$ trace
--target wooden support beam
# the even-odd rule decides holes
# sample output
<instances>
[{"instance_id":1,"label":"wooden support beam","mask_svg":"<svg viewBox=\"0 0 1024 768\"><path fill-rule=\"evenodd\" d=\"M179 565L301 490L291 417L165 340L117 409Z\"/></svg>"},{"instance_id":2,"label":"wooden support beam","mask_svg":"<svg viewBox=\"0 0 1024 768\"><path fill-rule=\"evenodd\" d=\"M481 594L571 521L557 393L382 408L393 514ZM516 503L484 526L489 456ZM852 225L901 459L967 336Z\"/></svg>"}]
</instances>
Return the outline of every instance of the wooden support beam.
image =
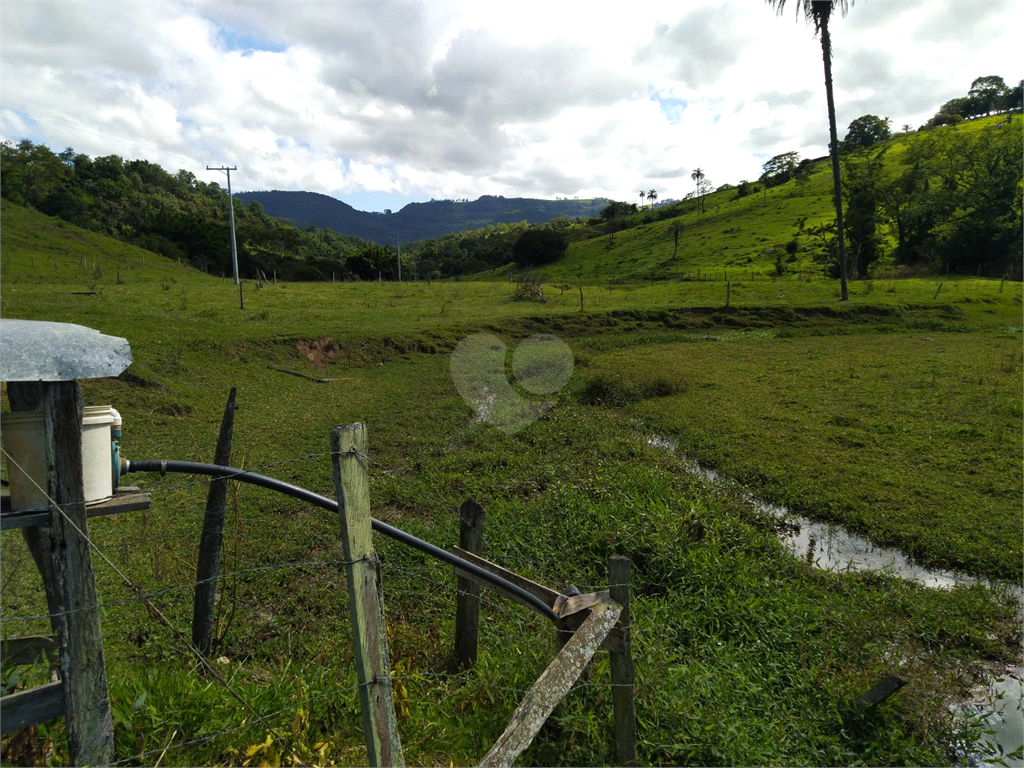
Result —
<instances>
[{"instance_id":1,"label":"wooden support beam","mask_svg":"<svg viewBox=\"0 0 1024 768\"><path fill-rule=\"evenodd\" d=\"M113 515L132 511L147 510L151 508L151 493L141 491L136 486L121 486L111 498L100 501L87 502L85 506L87 518ZM10 496L5 493L0 499L0 529L5 530L35 527L46 527L49 522L49 510L10 512Z\"/></svg>"},{"instance_id":2,"label":"wooden support beam","mask_svg":"<svg viewBox=\"0 0 1024 768\"><path fill-rule=\"evenodd\" d=\"M226 478L217 478L210 483L198 556L192 628L192 643L203 655L208 655L212 650L216 595L220 569L227 494L230 481ZM214 463L219 466L230 466L236 396L236 388L231 387L226 405L215 452Z\"/></svg>"},{"instance_id":3,"label":"wooden support beam","mask_svg":"<svg viewBox=\"0 0 1024 768\"><path fill-rule=\"evenodd\" d=\"M6 735L30 726L63 716L64 710L63 682L55 682L0 698L0 733Z\"/></svg>"},{"instance_id":4,"label":"wooden support beam","mask_svg":"<svg viewBox=\"0 0 1024 768\"><path fill-rule=\"evenodd\" d=\"M636 745L637 739L635 705L635 672L631 652L630 572L631 566L628 557L612 555L608 560L610 592L612 599L623 607L618 624L622 645L621 649L611 652L610 657L614 724L617 764L621 766L637 766Z\"/></svg>"},{"instance_id":5,"label":"wooden support beam","mask_svg":"<svg viewBox=\"0 0 1024 768\"><path fill-rule=\"evenodd\" d=\"M84 500L81 435L83 403L77 382L45 382L42 386L42 405L45 433L46 493L51 500L49 528L49 552L61 602L61 611L58 617L64 706L71 762L75 765L107 764L113 756L113 736L97 597L87 532L87 520Z\"/></svg>"},{"instance_id":6,"label":"wooden support beam","mask_svg":"<svg viewBox=\"0 0 1024 768\"><path fill-rule=\"evenodd\" d=\"M466 669L474 666L477 661L480 594L480 584L475 580L459 577L457 582L455 634L455 664L458 669ZM467 499L460 507L460 549L478 555L482 555L483 545L484 510L474 499Z\"/></svg>"},{"instance_id":7,"label":"wooden support beam","mask_svg":"<svg viewBox=\"0 0 1024 768\"><path fill-rule=\"evenodd\" d=\"M368 765L373 766L402 766L404 761L392 696L385 618L377 582L376 557L373 549L366 450L366 429L363 423L337 426L332 432L331 447L349 594L350 614Z\"/></svg>"},{"instance_id":8,"label":"wooden support beam","mask_svg":"<svg viewBox=\"0 0 1024 768\"><path fill-rule=\"evenodd\" d=\"M513 714L509 726L481 761L479 766L511 766L519 755L527 748L551 713L576 682L604 639L613 628L621 612L621 606L610 600L596 605L582 626L566 644L525 696Z\"/></svg>"}]
</instances>

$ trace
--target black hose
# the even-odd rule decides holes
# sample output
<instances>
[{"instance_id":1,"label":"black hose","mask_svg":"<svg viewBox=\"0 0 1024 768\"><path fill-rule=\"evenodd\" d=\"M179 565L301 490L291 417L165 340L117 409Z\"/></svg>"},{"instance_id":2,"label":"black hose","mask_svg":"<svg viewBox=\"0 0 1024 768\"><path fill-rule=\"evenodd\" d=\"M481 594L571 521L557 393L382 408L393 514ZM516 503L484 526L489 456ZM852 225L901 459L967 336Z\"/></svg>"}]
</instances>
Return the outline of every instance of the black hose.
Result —
<instances>
[{"instance_id":1,"label":"black hose","mask_svg":"<svg viewBox=\"0 0 1024 768\"><path fill-rule=\"evenodd\" d=\"M122 475L132 472L169 472L224 477L273 490L334 512L339 511L338 502L297 486L276 479L231 467L197 462L153 460L125 460ZM473 563L376 519L371 518L372 528L378 532L474 575L479 578L514 594L554 622L559 618L544 601L517 585Z\"/></svg>"}]
</instances>

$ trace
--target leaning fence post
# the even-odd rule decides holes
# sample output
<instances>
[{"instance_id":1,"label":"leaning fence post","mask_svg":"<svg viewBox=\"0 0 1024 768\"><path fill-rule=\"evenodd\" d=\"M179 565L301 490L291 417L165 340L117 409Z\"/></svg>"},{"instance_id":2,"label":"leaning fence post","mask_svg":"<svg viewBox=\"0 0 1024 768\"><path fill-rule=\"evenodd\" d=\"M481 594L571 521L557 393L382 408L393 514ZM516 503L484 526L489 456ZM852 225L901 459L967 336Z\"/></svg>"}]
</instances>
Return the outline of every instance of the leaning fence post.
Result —
<instances>
[{"instance_id":1,"label":"leaning fence post","mask_svg":"<svg viewBox=\"0 0 1024 768\"><path fill-rule=\"evenodd\" d=\"M363 423L335 426L331 439L334 480L338 501L350 606L350 613L368 764L372 766L405 765L398 732L392 694L383 603L377 590L376 557L373 550L366 451L366 429Z\"/></svg>"},{"instance_id":2,"label":"leaning fence post","mask_svg":"<svg viewBox=\"0 0 1024 768\"><path fill-rule=\"evenodd\" d=\"M198 558L192 629L192 643L202 654L210 654L212 647L216 594L220 568L227 493L229 482L228 478L217 478L210 482ZM230 466L236 394L236 389L232 386L225 408L215 453L214 463L221 466Z\"/></svg>"},{"instance_id":3,"label":"leaning fence post","mask_svg":"<svg viewBox=\"0 0 1024 768\"><path fill-rule=\"evenodd\" d=\"M460 576L457 581L457 599L455 633L455 660L457 668L464 669L474 666L477 660L480 592L480 584ZM467 499L460 508L460 548L476 555L482 555L483 543L484 509L473 499Z\"/></svg>"},{"instance_id":4,"label":"leaning fence post","mask_svg":"<svg viewBox=\"0 0 1024 768\"><path fill-rule=\"evenodd\" d=\"M635 673L631 652L631 619L629 585L631 561L625 556L613 555L608 560L610 586L609 591L612 599L622 606L619 623L623 641L621 651L611 651L610 656L615 739L617 764L624 766L635 766L637 762L636 754Z\"/></svg>"}]
</instances>

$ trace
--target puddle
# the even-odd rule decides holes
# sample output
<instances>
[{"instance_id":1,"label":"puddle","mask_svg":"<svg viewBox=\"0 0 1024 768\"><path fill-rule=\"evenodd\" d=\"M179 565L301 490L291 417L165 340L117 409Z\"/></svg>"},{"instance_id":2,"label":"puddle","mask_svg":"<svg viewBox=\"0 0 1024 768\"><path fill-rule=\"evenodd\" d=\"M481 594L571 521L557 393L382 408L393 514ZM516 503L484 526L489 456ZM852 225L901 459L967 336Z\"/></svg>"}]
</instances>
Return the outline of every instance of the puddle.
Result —
<instances>
[{"instance_id":1,"label":"puddle","mask_svg":"<svg viewBox=\"0 0 1024 768\"><path fill-rule=\"evenodd\" d=\"M932 588L948 589L957 584L967 585L987 581L958 572L923 568L913 562L897 549L879 546L839 525L818 521L792 513L787 507L764 501L740 484L682 455L685 471L710 483L727 486L739 496L758 509L793 525L783 527L778 538L792 554L821 569L837 572L852 571L884 571ZM1024 665L1008 670L1004 676L990 678L986 688L970 702L953 708L956 718L963 720L974 718L982 722L985 730L994 732L981 737L1005 755L1011 754L1024 743L1024 709L1022 705L1022 684ZM1005 765L1014 768L1024 768L1024 759L1002 758L1002 762L978 754L975 747L958 749L958 757L968 765L977 766ZM646 438L647 444L679 453L675 441L656 435ZM1024 588L1017 584L1007 585L1024 612Z\"/></svg>"},{"instance_id":2,"label":"puddle","mask_svg":"<svg viewBox=\"0 0 1024 768\"><path fill-rule=\"evenodd\" d=\"M1024 675L1024 666L1018 666L1007 671L1003 676L990 678L988 683L972 701L951 708L956 718L963 721L974 720L988 733L983 733L979 742L987 745L986 755L978 754L976 745L956 749L957 757L968 765L983 767L1004 765L1014 768L1024 765L1024 758L1011 758L1005 757L1024 745L1024 693L1021 686ZM1004 757L998 759L1000 749Z\"/></svg>"}]
</instances>

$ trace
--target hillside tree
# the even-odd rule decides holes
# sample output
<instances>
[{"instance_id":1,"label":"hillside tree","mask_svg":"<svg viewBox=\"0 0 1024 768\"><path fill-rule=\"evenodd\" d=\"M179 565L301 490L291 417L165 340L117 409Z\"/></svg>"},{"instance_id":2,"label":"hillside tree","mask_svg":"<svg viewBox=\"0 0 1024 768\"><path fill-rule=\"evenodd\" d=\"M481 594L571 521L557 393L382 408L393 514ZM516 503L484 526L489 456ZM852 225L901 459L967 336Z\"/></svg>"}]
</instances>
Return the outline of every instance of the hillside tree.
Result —
<instances>
[{"instance_id":1,"label":"hillside tree","mask_svg":"<svg viewBox=\"0 0 1024 768\"><path fill-rule=\"evenodd\" d=\"M855 119L850 123L847 134L843 142L844 147L850 149L866 148L890 139L892 135L891 126L891 121L888 117L882 118L871 114L867 114Z\"/></svg>"},{"instance_id":2,"label":"hillside tree","mask_svg":"<svg viewBox=\"0 0 1024 768\"><path fill-rule=\"evenodd\" d=\"M531 228L523 232L516 241L513 247L513 257L515 262L522 266L539 266L553 262L563 257L567 251L568 242L563 234L559 231L543 228Z\"/></svg>"},{"instance_id":3,"label":"hillside tree","mask_svg":"<svg viewBox=\"0 0 1024 768\"><path fill-rule=\"evenodd\" d=\"M704 171L698 167L691 174L691 179L695 182L697 198L697 209L698 213L703 212L702 183L705 177Z\"/></svg>"},{"instance_id":4,"label":"hillside tree","mask_svg":"<svg viewBox=\"0 0 1024 768\"><path fill-rule=\"evenodd\" d=\"M989 114L1002 108L1005 97L1009 91L1002 77L996 76L977 77L972 83L968 96L977 106L978 111L976 114Z\"/></svg>"},{"instance_id":5,"label":"hillside tree","mask_svg":"<svg viewBox=\"0 0 1024 768\"><path fill-rule=\"evenodd\" d=\"M830 137L830 151L833 175L833 190L836 215L837 243L841 285L841 301L848 301L848 293L844 247L841 179L839 157L839 144L837 135L831 66L832 54L832 44L828 25L833 11L838 10L844 17L853 0L794 0L798 15L802 12L807 22L812 23L821 43L824 68ZM783 11L787 0L766 0L780 15Z\"/></svg>"},{"instance_id":6,"label":"hillside tree","mask_svg":"<svg viewBox=\"0 0 1024 768\"><path fill-rule=\"evenodd\" d=\"M794 177L799 166L800 159L798 152L792 151L774 156L762 165L762 174L759 180L767 187L775 187L788 181Z\"/></svg>"}]
</instances>

